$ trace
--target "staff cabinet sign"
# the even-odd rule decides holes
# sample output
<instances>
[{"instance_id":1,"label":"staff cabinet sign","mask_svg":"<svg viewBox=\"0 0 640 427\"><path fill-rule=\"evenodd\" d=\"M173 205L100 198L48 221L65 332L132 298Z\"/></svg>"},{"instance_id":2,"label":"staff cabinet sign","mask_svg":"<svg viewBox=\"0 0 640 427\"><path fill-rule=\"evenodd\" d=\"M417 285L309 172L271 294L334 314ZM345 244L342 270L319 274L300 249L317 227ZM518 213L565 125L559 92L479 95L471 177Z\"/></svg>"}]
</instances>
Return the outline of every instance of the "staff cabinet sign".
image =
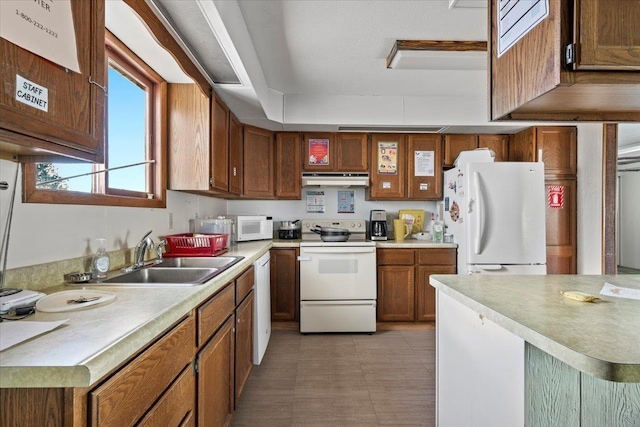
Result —
<instances>
[{"instance_id":1,"label":"staff cabinet sign","mask_svg":"<svg viewBox=\"0 0 640 427\"><path fill-rule=\"evenodd\" d=\"M71 4L70 0L0 0L0 36L18 46L57 64L74 71L80 73Z\"/></svg>"},{"instance_id":2,"label":"staff cabinet sign","mask_svg":"<svg viewBox=\"0 0 640 427\"><path fill-rule=\"evenodd\" d=\"M42 111L48 112L48 89L32 82L19 75L16 75L16 87L15 98L17 101L38 109Z\"/></svg>"},{"instance_id":3,"label":"staff cabinet sign","mask_svg":"<svg viewBox=\"0 0 640 427\"><path fill-rule=\"evenodd\" d=\"M498 58L514 45L549 15L549 0L499 0L497 11L497 41L498 47L497 52Z\"/></svg>"}]
</instances>

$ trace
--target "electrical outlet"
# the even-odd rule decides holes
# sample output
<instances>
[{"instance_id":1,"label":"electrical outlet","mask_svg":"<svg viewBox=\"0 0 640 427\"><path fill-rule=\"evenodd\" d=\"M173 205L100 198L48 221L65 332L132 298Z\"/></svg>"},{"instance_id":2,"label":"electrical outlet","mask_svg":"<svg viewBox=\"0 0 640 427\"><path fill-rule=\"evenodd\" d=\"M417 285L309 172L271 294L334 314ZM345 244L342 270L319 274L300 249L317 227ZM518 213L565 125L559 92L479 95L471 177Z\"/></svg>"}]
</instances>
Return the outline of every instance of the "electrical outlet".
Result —
<instances>
[{"instance_id":1,"label":"electrical outlet","mask_svg":"<svg viewBox=\"0 0 640 427\"><path fill-rule=\"evenodd\" d=\"M173 229L173 213L169 213L169 228L170 230Z\"/></svg>"}]
</instances>

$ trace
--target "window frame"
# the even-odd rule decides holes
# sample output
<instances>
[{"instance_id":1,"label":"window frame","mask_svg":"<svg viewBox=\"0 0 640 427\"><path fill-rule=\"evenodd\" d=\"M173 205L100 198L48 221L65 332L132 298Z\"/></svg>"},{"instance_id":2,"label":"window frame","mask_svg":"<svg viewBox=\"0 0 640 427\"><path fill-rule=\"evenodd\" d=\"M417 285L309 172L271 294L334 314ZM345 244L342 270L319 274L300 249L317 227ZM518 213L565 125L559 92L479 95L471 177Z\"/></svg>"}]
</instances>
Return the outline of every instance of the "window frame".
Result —
<instances>
[{"instance_id":1,"label":"window frame","mask_svg":"<svg viewBox=\"0 0 640 427\"><path fill-rule=\"evenodd\" d=\"M156 160L147 169L147 183L151 183L154 190L148 193L106 188L107 179L102 179L104 193L90 193L64 190L42 189L36 187L36 163L23 163L23 203L71 204L134 207L166 208L167 156L167 82L144 62L113 34L106 29L105 40L105 70L108 70L109 58L113 58L115 62L135 78L141 77L153 83L151 93L152 103L148 104L149 114L147 137L147 150L151 150L149 154L151 159ZM105 144L108 144L107 132L108 126L108 109L105 107ZM105 145L104 159L105 165L107 161L107 154Z\"/></svg>"}]
</instances>

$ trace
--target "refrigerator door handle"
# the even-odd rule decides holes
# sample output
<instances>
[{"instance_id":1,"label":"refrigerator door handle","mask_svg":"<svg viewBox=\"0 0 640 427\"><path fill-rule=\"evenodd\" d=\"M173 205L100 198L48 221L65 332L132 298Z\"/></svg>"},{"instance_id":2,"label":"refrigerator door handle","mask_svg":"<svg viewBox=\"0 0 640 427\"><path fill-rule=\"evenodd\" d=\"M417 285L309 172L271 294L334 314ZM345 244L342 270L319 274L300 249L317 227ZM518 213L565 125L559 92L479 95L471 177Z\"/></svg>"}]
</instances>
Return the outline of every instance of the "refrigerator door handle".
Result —
<instances>
[{"instance_id":1,"label":"refrigerator door handle","mask_svg":"<svg viewBox=\"0 0 640 427\"><path fill-rule=\"evenodd\" d=\"M482 245L484 234L485 205L483 195L483 189L481 181L479 172L475 171L474 174L474 183L477 190L477 204L476 227L475 246L474 250L476 255L480 254L482 250Z\"/></svg>"}]
</instances>

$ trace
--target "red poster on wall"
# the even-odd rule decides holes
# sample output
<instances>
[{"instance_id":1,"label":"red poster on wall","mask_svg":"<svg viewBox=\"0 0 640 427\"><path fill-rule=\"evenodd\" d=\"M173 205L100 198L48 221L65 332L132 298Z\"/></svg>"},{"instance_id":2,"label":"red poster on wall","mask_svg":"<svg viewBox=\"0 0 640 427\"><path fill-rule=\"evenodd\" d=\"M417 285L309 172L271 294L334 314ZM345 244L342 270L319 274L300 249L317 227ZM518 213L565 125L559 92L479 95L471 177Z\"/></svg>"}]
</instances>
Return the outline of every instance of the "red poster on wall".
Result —
<instances>
[{"instance_id":1,"label":"red poster on wall","mask_svg":"<svg viewBox=\"0 0 640 427\"><path fill-rule=\"evenodd\" d=\"M548 207L552 209L563 209L564 205L564 186L548 186Z\"/></svg>"},{"instance_id":2,"label":"red poster on wall","mask_svg":"<svg viewBox=\"0 0 640 427\"><path fill-rule=\"evenodd\" d=\"M309 139L309 154L308 165L329 165L329 139Z\"/></svg>"}]
</instances>

